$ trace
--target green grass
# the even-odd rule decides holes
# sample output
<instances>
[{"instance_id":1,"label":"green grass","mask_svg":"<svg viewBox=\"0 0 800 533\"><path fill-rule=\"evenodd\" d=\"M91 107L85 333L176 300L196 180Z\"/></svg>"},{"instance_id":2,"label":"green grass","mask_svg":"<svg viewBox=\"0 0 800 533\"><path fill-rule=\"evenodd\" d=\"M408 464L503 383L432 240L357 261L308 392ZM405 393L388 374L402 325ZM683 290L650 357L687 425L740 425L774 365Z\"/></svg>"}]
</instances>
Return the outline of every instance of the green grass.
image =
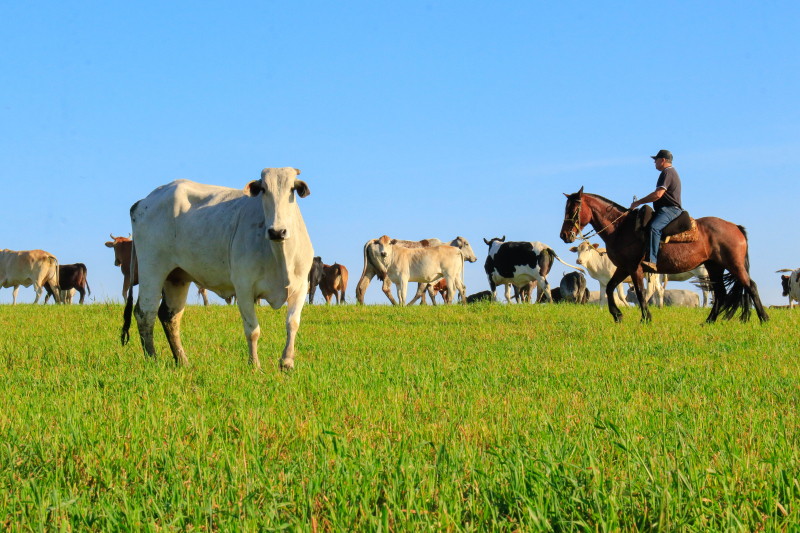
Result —
<instances>
[{"instance_id":1,"label":"green grass","mask_svg":"<svg viewBox=\"0 0 800 533\"><path fill-rule=\"evenodd\" d=\"M175 369L160 325L156 331L159 359L144 359L134 326L131 345L120 347L121 305L57 306L0 306L0 527L15 531L184 531L325 530L582 531L786 531L800 528L800 464L798 425L800 313L773 310L770 324L727 322L701 327L706 310L654 310L654 324L641 325L636 310L627 310L625 323L615 326L607 312L594 307L505 305L397 309L383 306L305 307L298 339L295 372L283 375L276 366L284 343L284 312L260 307L262 374L249 369L241 322L235 307L188 307L181 330L190 366Z\"/></svg>"}]
</instances>

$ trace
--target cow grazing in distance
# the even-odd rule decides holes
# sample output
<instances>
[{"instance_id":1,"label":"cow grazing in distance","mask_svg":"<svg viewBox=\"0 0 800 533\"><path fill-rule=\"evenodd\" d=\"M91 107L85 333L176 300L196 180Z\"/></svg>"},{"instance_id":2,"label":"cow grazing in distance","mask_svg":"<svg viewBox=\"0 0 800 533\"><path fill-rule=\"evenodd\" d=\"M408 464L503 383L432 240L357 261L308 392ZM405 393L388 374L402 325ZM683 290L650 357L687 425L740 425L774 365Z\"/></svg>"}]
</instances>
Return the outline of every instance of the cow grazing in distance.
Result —
<instances>
[{"instance_id":1,"label":"cow grazing in distance","mask_svg":"<svg viewBox=\"0 0 800 533\"><path fill-rule=\"evenodd\" d=\"M3 249L0 253L0 288L6 288L13 287L13 304L16 305L19 286L28 287L33 284L36 295L34 305L38 302L45 288L53 294L56 302L60 302L59 287L59 263L55 256L42 250L18 251Z\"/></svg>"},{"instance_id":2,"label":"cow grazing in distance","mask_svg":"<svg viewBox=\"0 0 800 533\"><path fill-rule=\"evenodd\" d=\"M260 331L254 303L257 298L265 298L274 310L288 302L286 321L286 341L281 360L281 368L294 368L295 340L308 287L308 274L314 257L312 245L298 205L298 199L307 197L310 192L306 183L298 179L299 169L287 168L264 168L259 180L251 181L241 190L180 180L160 187L133 205L130 212L133 231L132 264L138 260L140 285L135 314L141 341L146 355L156 356L153 333L156 317L161 321L176 364L189 363L180 340L180 326L190 282L197 282L224 298L236 295L248 346L250 364L260 369L257 347ZM127 343L133 307L133 295L129 292L125 308L121 340Z\"/></svg>"},{"instance_id":3,"label":"cow grazing in distance","mask_svg":"<svg viewBox=\"0 0 800 533\"><path fill-rule=\"evenodd\" d=\"M313 305L313 301L316 290L323 278L324 274L323 267L323 263L320 256L315 256L313 260L308 276L309 287L308 290L308 303Z\"/></svg>"},{"instance_id":4,"label":"cow grazing in distance","mask_svg":"<svg viewBox=\"0 0 800 533\"><path fill-rule=\"evenodd\" d=\"M348 279L348 272L345 266L335 263L332 265L323 264L323 277L319 286L325 299L327 304L330 304L332 296L336 296L337 304L345 304L345 295Z\"/></svg>"},{"instance_id":5,"label":"cow grazing in distance","mask_svg":"<svg viewBox=\"0 0 800 533\"><path fill-rule=\"evenodd\" d=\"M384 281L385 275L385 268L379 256L378 239L373 239L364 244L364 267L356 289L356 298L359 304L363 304L366 290L373 277L378 276L379 280ZM426 248L448 244L460 249L466 262L475 262L477 259L468 241L462 237L457 237L447 243L434 238L417 241L410 241L393 238L392 245L413 249ZM433 292L430 284L419 284L415 296L408 305L412 304L421 299L421 304L425 304L425 291L433 298ZM383 290L393 305L397 305L390 291Z\"/></svg>"},{"instance_id":6,"label":"cow grazing in distance","mask_svg":"<svg viewBox=\"0 0 800 533\"><path fill-rule=\"evenodd\" d=\"M683 290L669 289L664 291L663 296L663 306L670 307L681 307L696 308L700 306L700 299L698 293L688 290ZM633 289L629 289L626 297L629 302L637 306L639 302ZM652 294L649 304L655 305L656 294Z\"/></svg>"},{"instance_id":7,"label":"cow grazing in distance","mask_svg":"<svg viewBox=\"0 0 800 533\"><path fill-rule=\"evenodd\" d=\"M551 290L546 278L552 266L554 259L569 267L582 271L579 267L567 264L548 246L539 242L505 242L505 236L484 241L489 247L488 255L485 264L485 269L493 296L496 301L496 285L505 285L505 300L510 301L510 285L522 286L531 281L536 281L547 301L552 301Z\"/></svg>"},{"instance_id":8,"label":"cow grazing in distance","mask_svg":"<svg viewBox=\"0 0 800 533\"><path fill-rule=\"evenodd\" d=\"M454 294L458 291L462 298L462 302L466 305L465 287L463 283L464 254L461 249L447 245L413 249L397 245L385 235L378 240L378 249L379 257L385 273L383 288L384 293L390 294L391 283L397 284L398 304L402 306L406 305L407 288L408 282L415 282L428 284L433 283L444 277L448 291L447 304L452 302Z\"/></svg>"},{"instance_id":9,"label":"cow grazing in distance","mask_svg":"<svg viewBox=\"0 0 800 533\"><path fill-rule=\"evenodd\" d=\"M789 269L783 269L776 272L778 273L789 272L789 274L781 274L782 295L789 298L789 308L793 309L795 300L796 301L800 302L800 269L793 270Z\"/></svg>"},{"instance_id":10,"label":"cow grazing in distance","mask_svg":"<svg viewBox=\"0 0 800 533\"><path fill-rule=\"evenodd\" d=\"M650 290L651 278L648 278L648 289L647 293L648 297L654 292L659 295L655 303L660 306L660 299L664 290L666 289L668 281L690 281L698 287L702 291L703 297L703 307L707 307L710 301L710 293L711 285L709 281L709 274L705 266L702 264L695 268L687 272L675 274L661 274L656 276L660 281L660 285L656 285L656 291Z\"/></svg>"},{"instance_id":11,"label":"cow grazing in distance","mask_svg":"<svg viewBox=\"0 0 800 533\"><path fill-rule=\"evenodd\" d=\"M487 290L468 296L466 300L468 304L476 303L481 302L492 302L493 300L492 292Z\"/></svg>"},{"instance_id":12,"label":"cow grazing in distance","mask_svg":"<svg viewBox=\"0 0 800 533\"><path fill-rule=\"evenodd\" d=\"M75 263L77 264L59 265L59 287L61 292L60 297L61 303L66 303L64 297L68 291L72 290L73 297L75 289L80 295L79 303L83 305L86 293L91 294L87 278L87 269L84 263ZM48 287L44 303L46 304L51 295L55 296ZM72 300L72 296L69 296L69 304Z\"/></svg>"},{"instance_id":13,"label":"cow grazing in distance","mask_svg":"<svg viewBox=\"0 0 800 533\"><path fill-rule=\"evenodd\" d=\"M586 280L582 273L578 272L572 272L563 275L560 285L560 295L563 302L568 303L576 303L585 304L588 299L588 293L586 285Z\"/></svg>"}]
</instances>

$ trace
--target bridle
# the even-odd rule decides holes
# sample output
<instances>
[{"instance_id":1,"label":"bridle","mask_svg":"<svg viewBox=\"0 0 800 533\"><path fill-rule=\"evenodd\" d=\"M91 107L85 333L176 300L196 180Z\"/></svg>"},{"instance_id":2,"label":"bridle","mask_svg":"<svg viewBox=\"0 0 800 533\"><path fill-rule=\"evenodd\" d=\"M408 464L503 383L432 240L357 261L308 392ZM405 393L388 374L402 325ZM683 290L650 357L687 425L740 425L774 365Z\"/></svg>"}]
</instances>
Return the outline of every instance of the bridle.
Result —
<instances>
[{"instance_id":1,"label":"bridle","mask_svg":"<svg viewBox=\"0 0 800 533\"><path fill-rule=\"evenodd\" d=\"M585 236L582 234L582 230L579 223L580 221L580 215L583 204L582 197L578 202L578 206L571 219L565 217L564 222L572 222L573 228L570 235L579 237L583 241L589 243L589 239L600 234L626 215L631 211L625 211L618 217L603 228L599 230L594 230Z\"/></svg>"}]
</instances>

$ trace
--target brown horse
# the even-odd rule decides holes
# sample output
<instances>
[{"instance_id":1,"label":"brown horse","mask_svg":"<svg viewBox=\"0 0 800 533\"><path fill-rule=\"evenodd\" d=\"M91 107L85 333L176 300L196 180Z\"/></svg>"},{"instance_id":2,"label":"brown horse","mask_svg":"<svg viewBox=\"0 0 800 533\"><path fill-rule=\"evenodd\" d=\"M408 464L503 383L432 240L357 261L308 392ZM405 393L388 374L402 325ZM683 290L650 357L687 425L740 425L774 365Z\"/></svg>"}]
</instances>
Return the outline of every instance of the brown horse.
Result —
<instances>
[{"instance_id":1,"label":"brown horse","mask_svg":"<svg viewBox=\"0 0 800 533\"><path fill-rule=\"evenodd\" d=\"M721 313L729 320L741 309L742 322L749 320L751 300L762 323L769 320L761 302L755 282L750 278L748 242L745 228L715 217L695 219L700 234L698 241L686 243L661 243L657 259L658 273L663 274L683 273L702 264L706 267L714 293L714 302L707 322L714 322ZM644 258L646 244L637 237L635 230L635 216L629 216L633 211L600 196L583 192L583 186L578 192L567 196L564 222L559 236L566 243L573 243L588 223L606 243L608 256L617 269L607 286L609 310L617 322L622 321L622 314L615 302L613 294L617 286L630 274L639 302L643 321L649 321L651 317L643 291L643 270L641 264Z\"/></svg>"}]
</instances>

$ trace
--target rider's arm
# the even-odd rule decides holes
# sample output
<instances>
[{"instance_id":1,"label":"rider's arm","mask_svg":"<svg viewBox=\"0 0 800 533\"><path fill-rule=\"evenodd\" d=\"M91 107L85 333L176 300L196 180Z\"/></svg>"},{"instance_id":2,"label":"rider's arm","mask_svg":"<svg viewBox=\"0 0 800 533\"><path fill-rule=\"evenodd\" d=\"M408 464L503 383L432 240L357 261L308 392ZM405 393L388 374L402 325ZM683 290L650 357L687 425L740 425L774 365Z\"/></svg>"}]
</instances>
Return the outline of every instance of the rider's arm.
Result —
<instances>
[{"instance_id":1,"label":"rider's arm","mask_svg":"<svg viewBox=\"0 0 800 533\"><path fill-rule=\"evenodd\" d=\"M630 209L635 209L641 205L656 201L660 199L664 194L666 192L666 188L659 187L653 192L637 201L635 201L631 204Z\"/></svg>"}]
</instances>

